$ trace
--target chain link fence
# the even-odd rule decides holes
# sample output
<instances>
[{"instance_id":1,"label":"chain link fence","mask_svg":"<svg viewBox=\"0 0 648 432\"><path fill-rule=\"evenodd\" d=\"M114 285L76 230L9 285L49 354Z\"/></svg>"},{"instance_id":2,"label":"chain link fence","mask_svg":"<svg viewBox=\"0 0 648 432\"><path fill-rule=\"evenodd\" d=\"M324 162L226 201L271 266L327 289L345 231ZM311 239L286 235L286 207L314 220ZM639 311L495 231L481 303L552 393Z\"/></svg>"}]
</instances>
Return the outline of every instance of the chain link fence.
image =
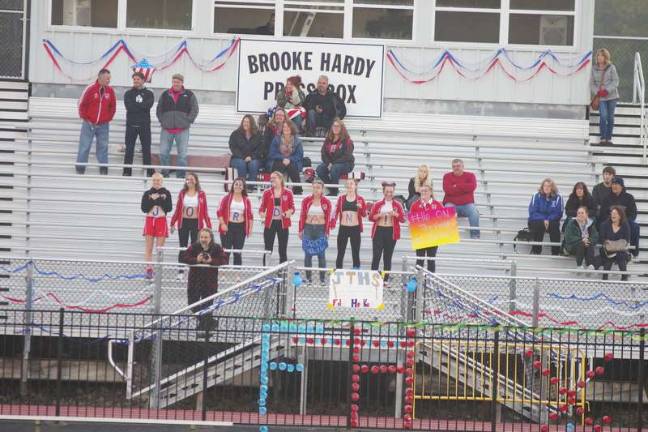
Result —
<instances>
[{"instance_id":1,"label":"chain link fence","mask_svg":"<svg viewBox=\"0 0 648 432\"><path fill-rule=\"evenodd\" d=\"M0 77L5 78L23 78L23 50L24 16L23 12L24 4L24 0L0 2L0 38L3 42L0 46L0 58L2 58L2 62L0 62Z\"/></svg>"}]
</instances>

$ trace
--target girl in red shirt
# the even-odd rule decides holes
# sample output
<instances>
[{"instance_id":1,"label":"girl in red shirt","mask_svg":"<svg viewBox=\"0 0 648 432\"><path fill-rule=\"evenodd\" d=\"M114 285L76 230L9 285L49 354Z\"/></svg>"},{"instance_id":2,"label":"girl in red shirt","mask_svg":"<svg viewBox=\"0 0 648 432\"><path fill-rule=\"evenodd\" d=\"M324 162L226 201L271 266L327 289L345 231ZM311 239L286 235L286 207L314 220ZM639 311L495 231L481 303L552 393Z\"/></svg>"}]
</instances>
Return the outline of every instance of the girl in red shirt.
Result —
<instances>
[{"instance_id":1,"label":"girl in red shirt","mask_svg":"<svg viewBox=\"0 0 648 432\"><path fill-rule=\"evenodd\" d=\"M353 179L347 179L345 183L346 189L346 193L338 198L334 215L331 219L331 228L335 227L337 221L339 220L340 224L337 241L337 251L336 268L343 268L344 258L347 244L350 239L352 253L353 269L360 269L360 257L361 235L363 228L362 220L367 214L367 206L364 198L357 194L357 182Z\"/></svg>"},{"instance_id":2,"label":"girl in red shirt","mask_svg":"<svg viewBox=\"0 0 648 432\"><path fill-rule=\"evenodd\" d=\"M253 225L253 219L252 206L250 200L247 195L246 184L243 178L239 176L233 183L229 193L222 198L217 212L217 216L219 220L219 228L221 243L226 250L232 248L238 250L243 249L246 237L251 234ZM240 252L235 252L233 261L234 265L242 265L242 256Z\"/></svg>"},{"instance_id":3,"label":"girl in red shirt","mask_svg":"<svg viewBox=\"0 0 648 432\"><path fill-rule=\"evenodd\" d=\"M441 202L435 200L433 195L431 185L423 183L419 188L420 198L413 203L409 212L413 212L430 209L435 210L445 208ZM422 257L435 258L438 250L438 246L425 248L416 250L417 257ZM435 260L427 260L427 270L433 273L435 272ZM416 260L416 265L423 267L424 265L424 260Z\"/></svg>"},{"instance_id":4,"label":"girl in red shirt","mask_svg":"<svg viewBox=\"0 0 648 432\"><path fill-rule=\"evenodd\" d=\"M381 257L383 257L384 263L384 271L387 272L391 270L392 258L395 246L397 241L400 237L400 223L405 223L405 216L403 208L399 202L393 199L395 183L387 183L382 183L384 198L373 205L371 211L369 218L373 222L372 233L373 254L371 270L378 270ZM389 275L387 274L384 279L387 280Z\"/></svg>"},{"instance_id":5,"label":"girl in red shirt","mask_svg":"<svg viewBox=\"0 0 648 432\"><path fill-rule=\"evenodd\" d=\"M318 267L321 269L326 268L326 261L325 252L328 246L329 223L332 210L331 202L323 195L324 191L324 185L323 181L318 179L314 181L312 185L313 193L302 201L301 210L299 221L299 237L302 241L302 247L305 253L304 263L305 267L312 267L312 259L315 254L318 258ZM325 277L325 273L320 270L320 282L324 283ZM311 278L311 271L306 271L306 277L310 282Z\"/></svg>"},{"instance_id":6,"label":"girl in red shirt","mask_svg":"<svg viewBox=\"0 0 648 432\"><path fill-rule=\"evenodd\" d=\"M291 191L285 188L283 177L281 173L275 171L270 176L271 187L264 191L261 205L259 209L260 216L264 222L264 242L265 250L272 252L274 245L275 235L279 240L279 255L281 264L287 260L287 248L291 218L295 211L293 195ZM264 267L266 263L266 255L264 255L263 263Z\"/></svg>"}]
</instances>

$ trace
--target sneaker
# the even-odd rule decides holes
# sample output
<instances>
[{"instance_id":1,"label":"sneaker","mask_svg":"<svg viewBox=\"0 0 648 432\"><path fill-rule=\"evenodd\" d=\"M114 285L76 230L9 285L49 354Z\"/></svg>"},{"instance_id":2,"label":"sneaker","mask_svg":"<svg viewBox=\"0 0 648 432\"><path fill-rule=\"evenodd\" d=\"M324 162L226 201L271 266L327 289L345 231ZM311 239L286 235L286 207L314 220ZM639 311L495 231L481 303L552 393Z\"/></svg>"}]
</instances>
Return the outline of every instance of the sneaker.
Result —
<instances>
[{"instance_id":1,"label":"sneaker","mask_svg":"<svg viewBox=\"0 0 648 432\"><path fill-rule=\"evenodd\" d=\"M587 270L595 270L595 266L592 264L591 264L587 266Z\"/></svg>"},{"instance_id":2,"label":"sneaker","mask_svg":"<svg viewBox=\"0 0 648 432\"><path fill-rule=\"evenodd\" d=\"M154 274L153 267L149 266L148 266L145 271L146 279L150 279L149 280L153 279Z\"/></svg>"}]
</instances>

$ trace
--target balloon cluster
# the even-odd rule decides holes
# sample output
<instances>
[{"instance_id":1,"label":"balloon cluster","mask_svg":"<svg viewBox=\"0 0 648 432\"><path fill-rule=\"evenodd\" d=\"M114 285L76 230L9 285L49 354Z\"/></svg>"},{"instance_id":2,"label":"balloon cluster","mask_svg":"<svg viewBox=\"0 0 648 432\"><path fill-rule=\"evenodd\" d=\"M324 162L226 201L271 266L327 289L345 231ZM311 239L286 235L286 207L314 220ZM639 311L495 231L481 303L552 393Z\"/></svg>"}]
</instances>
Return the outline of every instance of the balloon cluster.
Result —
<instances>
[{"instance_id":1,"label":"balloon cluster","mask_svg":"<svg viewBox=\"0 0 648 432\"><path fill-rule=\"evenodd\" d=\"M403 429L413 429L414 396L415 392L414 385L414 368L416 360L415 343L416 329L411 327L406 329L406 334L405 347L407 347L406 356L405 369L404 371L406 376L405 381L406 387L405 392L403 412Z\"/></svg>"},{"instance_id":2,"label":"balloon cluster","mask_svg":"<svg viewBox=\"0 0 648 432\"><path fill-rule=\"evenodd\" d=\"M360 377L357 372L363 368L359 364L361 360L360 355L360 344L357 346L353 346L352 362L352 367L353 373L351 379L352 380L351 387L351 399L350 426L354 428L359 427L359 404L358 404L360 397ZM357 341L361 342L359 337L362 333L362 329L357 327L352 329L354 336L353 342ZM368 366L364 365L365 370L368 371Z\"/></svg>"},{"instance_id":3,"label":"balloon cluster","mask_svg":"<svg viewBox=\"0 0 648 432\"><path fill-rule=\"evenodd\" d=\"M268 394L268 386L269 380L268 378L270 342L270 335L268 332L270 325L264 324L263 329L266 330L262 333L261 340L260 373L259 380L260 384L259 391L259 398L258 402L259 408L259 416L265 416L267 413L266 403Z\"/></svg>"}]
</instances>

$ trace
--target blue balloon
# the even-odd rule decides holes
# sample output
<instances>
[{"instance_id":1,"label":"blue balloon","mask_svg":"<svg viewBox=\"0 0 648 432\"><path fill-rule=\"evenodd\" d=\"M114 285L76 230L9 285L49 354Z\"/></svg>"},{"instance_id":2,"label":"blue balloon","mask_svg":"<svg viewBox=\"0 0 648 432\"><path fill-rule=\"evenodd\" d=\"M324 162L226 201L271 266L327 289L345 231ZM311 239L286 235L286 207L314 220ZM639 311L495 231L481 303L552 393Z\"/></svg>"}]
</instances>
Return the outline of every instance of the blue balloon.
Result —
<instances>
[{"instance_id":1,"label":"blue balloon","mask_svg":"<svg viewBox=\"0 0 648 432\"><path fill-rule=\"evenodd\" d=\"M270 370L274 370L273 371L277 369L277 363L275 362L270 362L269 365Z\"/></svg>"},{"instance_id":2,"label":"blue balloon","mask_svg":"<svg viewBox=\"0 0 648 432\"><path fill-rule=\"evenodd\" d=\"M267 409L264 407L260 407L259 410L259 415L261 416L265 416L267 413Z\"/></svg>"},{"instance_id":3,"label":"blue balloon","mask_svg":"<svg viewBox=\"0 0 648 432\"><path fill-rule=\"evenodd\" d=\"M267 392L268 390L268 386L264 385L261 385L260 387L260 391Z\"/></svg>"},{"instance_id":4,"label":"blue balloon","mask_svg":"<svg viewBox=\"0 0 648 432\"><path fill-rule=\"evenodd\" d=\"M285 371L287 366L285 362L280 362L278 365L279 370L281 371Z\"/></svg>"},{"instance_id":5,"label":"blue balloon","mask_svg":"<svg viewBox=\"0 0 648 432\"><path fill-rule=\"evenodd\" d=\"M293 276L293 283L295 287L299 287L302 283L303 281L300 272L295 272Z\"/></svg>"},{"instance_id":6,"label":"blue balloon","mask_svg":"<svg viewBox=\"0 0 648 432\"><path fill-rule=\"evenodd\" d=\"M260 426L259 431L260 432L268 432L268 427L266 426Z\"/></svg>"},{"instance_id":7,"label":"blue balloon","mask_svg":"<svg viewBox=\"0 0 648 432\"><path fill-rule=\"evenodd\" d=\"M268 379L267 375L262 375L260 378L261 384L266 385L268 384Z\"/></svg>"},{"instance_id":8,"label":"blue balloon","mask_svg":"<svg viewBox=\"0 0 648 432\"><path fill-rule=\"evenodd\" d=\"M300 363L298 363L295 367L296 371L299 372L303 372L304 368L304 365Z\"/></svg>"},{"instance_id":9,"label":"blue balloon","mask_svg":"<svg viewBox=\"0 0 648 432\"><path fill-rule=\"evenodd\" d=\"M264 398L260 398L258 402L259 406L261 407L265 407L266 403L266 399Z\"/></svg>"},{"instance_id":10,"label":"blue balloon","mask_svg":"<svg viewBox=\"0 0 648 432\"><path fill-rule=\"evenodd\" d=\"M297 325L293 323L290 323L289 326L289 330L292 334L293 333L297 332Z\"/></svg>"},{"instance_id":11,"label":"blue balloon","mask_svg":"<svg viewBox=\"0 0 648 432\"><path fill-rule=\"evenodd\" d=\"M279 325L277 323L273 323L272 326L272 331L275 332L279 331Z\"/></svg>"},{"instance_id":12,"label":"blue balloon","mask_svg":"<svg viewBox=\"0 0 648 432\"><path fill-rule=\"evenodd\" d=\"M286 367L287 372L291 373L294 372L295 368L296 367L292 364L288 364Z\"/></svg>"},{"instance_id":13,"label":"blue balloon","mask_svg":"<svg viewBox=\"0 0 648 432\"><path fill-rule=\"evenodd\" d=\"M416 291L417 287L417 283L416 279L412 278L407 282L406 286L408 294L409 293L413 293Z\"/></svg>"},{"instance_id":14,"label":"blue balloon","mask_svg":"<svg viewBox=\"0 0 648 432\"><path fill-rule=\"evenodd\" d=\"M299 324L298 328L298 332L301 333L305 333L306 331L306 326L303 324Z\"/></svg>"},{"instance_id":15,"label":"blue balloon","mask_svg":"<svg viewBox=\"0 0 648 432\"><path fill-rule=\"evenodd\" d=\"M263 332L267 332L270 331L271 328L269 324L263 324L262 329Z\"/></svg>"},{"instance_id":16,"label":"blue balloon","mask_svg":"<svg viewBox=\"0 0 648 432\"><path fill-rule=\"evenodd\" d=\"M286 322L281 322L280 326L280 330L283 332L287 331L288 329L288 323Z\"/></svg>"}]
</instances>

